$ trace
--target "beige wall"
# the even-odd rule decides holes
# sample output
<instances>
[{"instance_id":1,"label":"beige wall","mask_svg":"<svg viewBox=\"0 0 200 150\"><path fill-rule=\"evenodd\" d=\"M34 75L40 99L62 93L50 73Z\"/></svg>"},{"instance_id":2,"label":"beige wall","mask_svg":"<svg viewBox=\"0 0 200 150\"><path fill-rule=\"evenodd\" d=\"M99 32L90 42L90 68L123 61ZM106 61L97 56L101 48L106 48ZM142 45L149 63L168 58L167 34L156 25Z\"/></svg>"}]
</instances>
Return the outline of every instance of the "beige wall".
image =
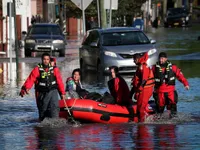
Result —
<instances>
[{"instance_id":1,"label":"beige wall","mask_svg":"<svg viewBox=\"0 0 200 150\"><path fill-rule=\"evenodd\" d=\"M37 13L37 0L31 0L31 15L36 15Z\"/></svg>"}]
</instances>

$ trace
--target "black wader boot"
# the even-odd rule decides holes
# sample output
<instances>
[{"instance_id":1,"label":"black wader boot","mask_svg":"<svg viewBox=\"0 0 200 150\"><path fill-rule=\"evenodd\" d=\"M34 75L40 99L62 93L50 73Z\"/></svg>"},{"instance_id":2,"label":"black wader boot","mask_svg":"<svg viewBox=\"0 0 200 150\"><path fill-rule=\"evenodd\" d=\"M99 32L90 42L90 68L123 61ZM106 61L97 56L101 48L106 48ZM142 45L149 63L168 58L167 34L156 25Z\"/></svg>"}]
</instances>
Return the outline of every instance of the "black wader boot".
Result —
<instances>
[{"instance_id":1,"label":"black wader boot","mask_svg":"<svg viewBox=\"0 0 200 150\"><path fill-rule=\"evenodd\" d=\"M171 104L171 111L170 118L172 118L176 116L177 114L177 105L175 104Z\"/></svg>"}]
</instances>

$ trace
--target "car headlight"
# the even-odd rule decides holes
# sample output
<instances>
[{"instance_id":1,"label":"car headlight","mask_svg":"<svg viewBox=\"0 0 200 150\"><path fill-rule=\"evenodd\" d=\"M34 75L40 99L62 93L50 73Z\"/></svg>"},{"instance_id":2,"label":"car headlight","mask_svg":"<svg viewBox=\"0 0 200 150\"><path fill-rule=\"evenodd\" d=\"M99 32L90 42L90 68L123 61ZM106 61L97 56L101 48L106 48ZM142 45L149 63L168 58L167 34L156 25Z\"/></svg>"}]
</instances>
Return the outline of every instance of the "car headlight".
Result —
<instances>
[{"instance_id":1,"label":"car headlight","mask_svg":"<svg viewBox=\"0 0 200 150\"><path fill-rule=\"evenodd\" d=\"M190 20L189 19L188 15L186 18L186 21Z\"/></svg>"},{"instance_id":2,"label":"car headlight","mask_svg":"<svg viewBox=\"0 0 200 150\"><path fill-rule=\"evenodd\" d=\"M57 44L64 43L64 41L62 40L53 40L53 42L51 43Z\"/></svg>"},{"instance_id":3,"label":"car headlight","mask_svg":"<svg viewBox=\"0 0 200 150\"><path fill-rule=\"evenodd\" d=\"M151 55L152 55L158 51L155 49L150 49L148 52L149 57Z\"/></svg>"},{"instance_id":4,"label":"car headlight","mask_svg":"<svg viewBox=\"0 0 200 150\"><path fill-rule=\"evenodd\" d=\"M35 43L35 40L31 39L27 39L26 42L27 43Z\"/></svg>"},{"instance_id":5,"label":"car headlight","mask_svg":"<svg viewBox=\"0 0 200 150\"><path fill-rule=\"evenodd\" d=\"M115 57L117 57L116 53L108 51L105 51L104 54L108 56Z\"/></svg>"}]
</instances>

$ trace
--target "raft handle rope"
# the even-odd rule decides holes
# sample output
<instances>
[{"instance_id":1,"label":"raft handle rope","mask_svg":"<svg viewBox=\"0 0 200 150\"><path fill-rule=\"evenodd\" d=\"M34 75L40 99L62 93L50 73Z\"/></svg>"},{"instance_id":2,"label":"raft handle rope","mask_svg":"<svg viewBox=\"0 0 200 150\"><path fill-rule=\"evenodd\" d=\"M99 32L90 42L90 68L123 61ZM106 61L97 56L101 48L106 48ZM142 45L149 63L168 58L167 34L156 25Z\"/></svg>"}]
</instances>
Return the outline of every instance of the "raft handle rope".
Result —
<instances>
[{"instance_id":1,"label":"raft handle rope","mask_svg":"<svg viewBox=\"0 0 200 150\"><path fill-rule=\"evenodd\" d=\"M64 99L64 104L67 109L69 110L73 109L74 106L77 100L77 98L75 98L75 99L72 106L69 108L67 105L65 100Z\"/></svg>"},{"instance_id":2,"label":"raft handle rope","mask_svg":"<svg viewBox=\"0 0 200 150\"><path fill-rule=\"evenodd\" d=\"M73 122L77 125L78 125L80 124L76 121L75 120L73 116L70 111L74 106L76 102L77 99L76 98L71 108L68 107L66 103L66 100L63 100L64 102L65 107L67 110L71 120ZM69 120L69 119L68 118L68 120Z\"/></svg>"}]
</instances>

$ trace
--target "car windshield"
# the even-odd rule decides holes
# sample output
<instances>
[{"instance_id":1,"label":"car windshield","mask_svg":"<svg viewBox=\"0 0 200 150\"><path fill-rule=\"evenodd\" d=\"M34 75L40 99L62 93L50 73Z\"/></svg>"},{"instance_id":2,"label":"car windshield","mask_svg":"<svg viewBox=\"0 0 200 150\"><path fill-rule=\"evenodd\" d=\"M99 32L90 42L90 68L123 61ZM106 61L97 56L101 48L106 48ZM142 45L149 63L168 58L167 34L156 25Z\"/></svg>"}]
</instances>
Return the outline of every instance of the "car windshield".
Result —
<instances>
[{"instance_id":1,"label":"car windshield","mask_svg":"<svg viewBox=\"0 0 200 150\"><path fill-rule=\"evenodd\" d=\"M144 44L148 44L150 43L149 39L145 36L143 32L139 31L130 31L132 32L128 31L130 32L119 32L105 33L102 35L102 39L103 39L102 45L107 46L125 45L133 45Z\"/></svg>"},{"instance_id":2,"label":"car windshield","mask_svg":"<svg viewBox=\"0 0 200 150\"><path fill-rule=\"evenodd\" d=\"M187 10L182 8L174 8L176 9L172 9L168 10L168 15L172 15L185 14L187 13Z\"/></svg>"},{"instance_id":3,"label":"car windshield","mask_svg":"<svg viewBox=\"0 0 200 150\"><path fill-rule=\"evenodd\" d=\"M33 26L30 30L29 34L31 35L40 34L45 34L52 35L50 34L55 35L61 35L61 32L59 27L57 26Z\"/></svg>"}]
</instances>

